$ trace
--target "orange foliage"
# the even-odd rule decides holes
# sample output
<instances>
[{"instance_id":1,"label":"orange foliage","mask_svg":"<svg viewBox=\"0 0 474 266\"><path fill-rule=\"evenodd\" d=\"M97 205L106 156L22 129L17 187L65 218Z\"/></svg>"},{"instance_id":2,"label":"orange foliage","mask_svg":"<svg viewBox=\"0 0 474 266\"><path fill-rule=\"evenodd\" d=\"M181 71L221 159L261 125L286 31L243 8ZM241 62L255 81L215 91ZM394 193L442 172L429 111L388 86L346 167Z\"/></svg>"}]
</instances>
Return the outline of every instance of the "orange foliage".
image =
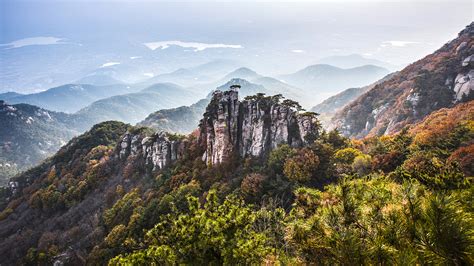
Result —
<instances>
[{"instance_id":1,"label":"orange foliage","mask_svg":"<svg viewBox=\"0 0 474 266\"><path fill-rule=\"evenodd\" d=\"M260 192L263 186L263 182L266 180L266 176L257 173L253 173L248 175L242 180L241 187L242 192L246 194L255 196L256 195Z\"/></svg>"},{"instance_id":2,"label":"orange foliage","mask_svg":"<svg viewBox=\"0 0 474 266\"><path fill-rule=\"evenodd\" d=\"M471 123L470 127L472 128L472 124L474 120L474 100L466 103L460 104L452 108L444 108L432 113L421 122L414 126L409 132L415 136L413 145L428 145L435 142L450 133L457 126L462 123Z\"/></svg>"},{"instance_id":3,"label":"orange foliage","mask_svg":"<svg viewBox=\"0 0 474 266\"><path fill-rule=\"evenodd\" d=\"M455 161L459 163L462 170L466 176L474 176L474 144L472 144L466 147L461 147L456 150L448 159L448 163L449 162Z\"/></svg>"}]
</instances>

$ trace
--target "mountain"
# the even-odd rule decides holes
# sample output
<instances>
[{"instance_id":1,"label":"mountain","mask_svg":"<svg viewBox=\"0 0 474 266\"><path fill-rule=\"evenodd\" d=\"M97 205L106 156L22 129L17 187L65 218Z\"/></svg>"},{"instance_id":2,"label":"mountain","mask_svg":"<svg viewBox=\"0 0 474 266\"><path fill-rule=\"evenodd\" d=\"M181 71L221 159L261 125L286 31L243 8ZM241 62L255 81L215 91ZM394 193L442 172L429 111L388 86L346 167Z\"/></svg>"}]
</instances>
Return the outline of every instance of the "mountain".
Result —
<instances>
[{"instance_id":1,"label":"mountain","mask_svg":"<svg viewBox=\"0 0 474 266\"><path fill-rule=\"evenodd\" d=\"M274 94L281 94L286 97L296 100L305 106L310 106L312 103L312 101L308 100L301 89L290 85L283 82L275 78L261 75L249 68L241 67L229 73L217 82L213 84L209 84L210 87L215 87L228 81L232 79L243 79L256 84L262 85L266 89L267 93Z\"/></svg>"},{"instance_id":2,"label":"mountain","mask_svg":"<svg viewBox=\"0 0 474 266\"><path fill-rule=\"evenodd\" d=\"M326 57L322 58L317 61L318 64L323 64L330 65L345 69L358 67L366 65L373 65L388 69L392 71L398 70L398 66L385 62L375 59L365 57L359 54L351 54L347 55L339 55Z\"/></svg>"},{"instance_id":3,"label":"mountain","mask_svg":"<svg viewBox=\"0 0 474 266\"><path fill-rule=\"evenodd\" d=\"M37 164L47 157L54 154L63 145L79 132L70 126L72 118L69 114L54 112L26 104L21 104L11 105L0 100L0 139L0 186L5 186L9 177L10 177L17 171L22 171Z\"/></svg>"},{"instance_id":4,"label":"mountain","mask_svg":"<svg viewBox=\"0 0 474 266\"><path fill-rule=\"evenodd\" d=\"M459 103L473 99L474 84L472 80L474 76L474 22L460 32L457 38L449 42L435 52L408 66L387 80L379 84L348 105L336 114L332 122L333 126L339 128L346 136L362 137L369 135L375 135L390 134L398 131L407 125L420 121L432 112L442 108L454 106Z\"/></svg>"},{"instance_id":5,"label":"mountain","mask_svg":"<svg viewBox=\"0 0 474 266\"><path fill-rule=\"evenodd\" d=\"M118 80L108 75L104 74L99 74L93 73L95 74L88 75L80 79L75 83L80 84L88 84L98 86L106 86L111 85L124 84L124 82Z\"/></svg>"},{"instance_id":6,"label":"mountain","mask_svg":"<svg viewBox=\"0 0 474 266\"><path fill-rule=\"evenodd\" d=\"M29 249L41 250L56 243L58 251L56 260L74 264L95 260L92 249L96 245L101 245L109 230L116 225L114 214L106 210L119 203L124 191L130 192L141 186L150 188L154 187L151 175L162 172L177 161L186 160L195 161L196 171L205 165L201 158L205 158L209 166L230 161L235 152L244 158L265 156L278 145L286 143L296 148L306 145L311 138L318 135L317 119L312 114L299 114L291 101L283 101L278 97L267 97L259 95L243 100L239 100L237 91L216 91L213 96L201 120L199 138L184 137L163 133L151 133L147 128L134 128L119 122L106 122L96 125L89 131L73 139L55 155L40 165L14 178L10 183L10 190L4 193L9 194L8 215L3 211L0 221L0 255L6 264L28 260L27 253L36 261L35 251ZM137 202L133 201L123 203L125 217ZM104 211L110 213L111 217L103 219ZM100 256L102 261L107 260L111 255ZM16 201L18 208L9 203ZM156 219L160 214L150 214ZM6 201L1 201L1 208ZM207 187L212 183L202 185ZM274 130L276 134L269 134Z\"/></svg>"},{"instance_id":7,"label":"mountain","mask_svg":"<svg viewBox=\"0 0 474 266\"><path fill-rule=\"evenodd\" d=\"M137 124L137 126L142 126L152 128L159 131L164 131L172 133L188 134L197 128L199 121L201 118L210 99L202 99L194 104L187 106L183 106L175 108L159 110L149 115L142 121Z\"/></svg>"},{"instance_id":8,"label":"mountain","mask_svg":"<svg viewBox=\"0 0 474 266\"><path fill-rule=\"evenodd\" d=\"M222 60L214 60L207 63L187 68L180 68L172 72L168 73L160 74L153 77L144 82L145 84L164 83L168 82L178 84L182 86L194 86L198 84L214 82L220 77L225 74L234 69L238 66L238 62L231 60Z\"/></svg>"},{"instance_id":9,"label":"mountain","mask_svg":"<svg viewBox=\"0 0 474 266\"><path fill-rule=\"evenodd\" d=\"M97 86L85 84L68 84L53 88L52 88L42 92L30 94L20 95L13 97L6 98L2 93L3 98L0 99L6 100L10 103L25 103L41 107L49 110L63 112L71 113L75 112L97 100L116 95L133 92L133 91L139 89L130 85L118 84L106 86Z\"/></svg>"},{"instance_id":10,"label":"mountain","mask_svg":"<svg viewBox=\"0 0 474 266\"><path fill-rule=\"evenodd\" d=\"M209 103L213 93L210 93L207 98L199 100L199 101L189 106L183 106L176 108L160 110L151 114L144 120L136 124L139 126L144 126L152 128L158 131L164 131L172 133L188 134L198 128L199 122L206 107ZM239 94L244 97L258 93L264 93L268 91L263 86L252 83L244 79L234 78L222 85L217 87L216 90L226 91L231 85L240 85Z\"/></svg>"},{"instance_id":11,"label":"mountain","mask_svg":"<svg viewBox=\"0 0 474 266\"><path fill-rule=\"evenodd\" d=\"M146 88L138 92L119 95L99 100L78 111L75 115L86 118L96 123L111 120L116 120L134 124L142 120L151 113L161 109L190 104L197 98L199 98L201 94L193 91L192 89L184 88L178 85L170 83L159 83Z\"/></svg>"},{"instance_id":12,"label":"mountain","mask_svg":"<svg viewBox=\"0 0 474 266\"><path fill-rule=\"evenodd\" d=\"M322 131L315 114L298 110L297 103L277 96L253 95L240 100L236 90L214 92L201 120L198 130L187 136L159 132L111 121L98 124L82 135L73 139L56 154L38 166L13 178L6 189L0 191L0 256L5 265L21 264L92 265L116 264L140 265L160 262L164 264L192 264L198 262L214 264L261 264L270 260L274 262L297 261L306 264L352 262L356 260L365 264L385 263L409 260L418 264L450 262L471 265L472 229L472 188L469 176L472 172L474 129L469 124L472 120L474 100L435 112L409 130L390 136L369 138L354 143L337 133ZM380 245L392 250L381 257L373 253Z\"/></svg>"},{"instance_id":13,"label":"mountain","mask_svg":"<svg viewBox=\"0 0 474 266\"><path fill-rule=\"evenodd\" d=\"M292 74L283 75L278 78L286 83L287 83L303 89L306 97L312 99L313 103L320 101L330 96L347 88L359 87L368 85L388 74L388 70L387 69L372 65L367 65L348 69L344 69L329 65L312 65L305 68Z\"/></svg>"},{"instance_id":14,"label":"mountain","mask_svg":"<svg viewBox=\"0 0 474 266\"><path fill-rule=\"evenodd\" d=\"M0 93L0 99L6 101L7 101L12 98L19 97L17 96L21 96L24 95L19 93L13 92L7 92L3 93Z\"/></svg>"},{"instance_id":15,"label":"mountain","mask_svg":"<svg viewBox=\"0 0 474 266\"><path fill-rule=\"evenodd\" d=\"M227 74L222 80L229 80L235 78L239 78L248 80L252 80L256 78L260 78L261 76L256 72L250 69L245 67L241 67Z\"/></svg>"},{"instance_id":16,"label":"mountain","mask_svg":"<svg viewBox=\"0 0 474 266\"><path fill-rule=\"evenodd\" d=\"M0 131L1 148L0 153L0 186L4 186L7 179L17 173L35 165L55 153L63 145L73 137L91 128L94 124L110 120L118 120L135 122L139 121L157 109L190 103L196 98L193 92L173 84L156 84L145 89L140 92L116 96L97 101L76 113L70 114L52 111L27 104L10 105L2 101L0 120L2 127ZM197 123L189 124L195 128ZM180 122L179 117L175 119Z\"/></svg>"}]
</instances>

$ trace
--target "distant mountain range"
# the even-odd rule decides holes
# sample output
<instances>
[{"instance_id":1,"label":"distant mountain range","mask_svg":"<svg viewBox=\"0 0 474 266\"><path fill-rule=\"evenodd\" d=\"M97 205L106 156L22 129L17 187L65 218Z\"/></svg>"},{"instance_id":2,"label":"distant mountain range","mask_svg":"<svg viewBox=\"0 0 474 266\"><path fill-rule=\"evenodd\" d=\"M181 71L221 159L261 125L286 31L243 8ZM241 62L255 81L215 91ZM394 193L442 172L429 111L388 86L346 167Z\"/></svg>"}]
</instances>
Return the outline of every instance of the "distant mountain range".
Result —
<instances>
[{"instance_id":1,"label":"distant mountain range","mask_svg":"<svg viewBox=\"0 0 474 266\"><path fill-rule=\"evenodd\" d=\"M8 93L0 94L0 100L5 100L12 104L21 103L25 103L41 107L49 110L62 112L73 113L100 99L122 94L129 93L140 89L140 87L131 85L119 84L103 86L90 85L86 84L69 84L53 88L52 88L42 92L30 94L20 94Z\"/></svg>"},{"instance_id":2,"label":"distant mountain range","mask_svg":"<svg viewBox=\"0 0 474 266\"><path fill-rule=\"evenodd\" d=\"M149 85L157 83L169 82L181 85L182 86L195 86L198 84L205 84L214 82L231 71L239 67L239 63L237 61L229 60L215 60L210 62L192 67L186 68L180 68L172 72L157 75L143 82L145 84Z\"/></svg>"},{"instance_id":3,"label":"distant mountain range","mask_svg":"<svg viewBox=\"0 0 474 266\"><path fill-rule=\"evenodd\" d=\"M182 106L177 108L165 109L152 113L144 120L136 125L149 127L159 131L164 131L168 132L186 134L190 133L197 128L200 120L212 96L212 92L204 99L202 99L195 103L189 106ZM239 94L244 97L258 93L267 93L268 91L264 86L252 83L244 79L238 78L234 78L220 86L216 90L227 91L231 85L240 85Z\"/></svg>"},{"instance_id":4,"label":"distant mountain range","mask_svg":"<svg viewBox=\"0 0 474 266\"><path fill-rule=\"evenodd\" d=\"M110 120L116 120L134 124L140 121L153 112L160 109L184 105L188 105L192 103L202 95L190 89L182 87L178 85L170 83L159 83L144 89L138 92L120 95L115 96L99 100L78 111L76 115L86 118L94 123Z\"/></svg>"},{"instance_id":5,"label":"distant mountain range","mask_svg":"<svg viewBox=\"0 0 474 266\"><path fill-rule=\"evenodd\" d=\"M385 68L391 71L398 70L400 67L383 61L366 57L359 54L351 54L347 55L339 55L326 57L322 58L317 61L318 64L326 64L335 66L341 68L353 68L362 66L367 65L373 65Z\"/></svg>"},{"instance_id":6,"label":"distant mountain range","mask_svg":"<svg viewBox=\"0 0 474 266\"><path fill-rule=\"evenodd\" d=\"M292 74L283 75L279 76L279 79L284 82L295 86L299 88L303 89L305 97L309 97L315 103L319 102L345 89L349 88L365 86L376 81L389 73L388 69L372 65L367 65L348 69L344 69L329 65L319 64L307 67Z\"/></svg>"}]
</instances>

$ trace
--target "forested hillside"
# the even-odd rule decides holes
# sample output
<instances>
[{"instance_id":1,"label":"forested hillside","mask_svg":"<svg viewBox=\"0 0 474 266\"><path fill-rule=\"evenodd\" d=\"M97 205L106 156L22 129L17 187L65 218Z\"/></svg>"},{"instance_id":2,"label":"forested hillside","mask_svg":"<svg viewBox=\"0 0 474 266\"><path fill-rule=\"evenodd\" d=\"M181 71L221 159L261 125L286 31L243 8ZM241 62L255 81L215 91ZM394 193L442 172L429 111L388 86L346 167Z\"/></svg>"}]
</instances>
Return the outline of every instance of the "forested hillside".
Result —
<instances>
[{"instance_id":1,"label":"forested hillside","mask_svg":"<svg viewBox=\"0 0 474 266\"><path fill-rule=\"evenodd\" d=\"M298 112L298 103L275 96L256 95L239 101L234 92L216 92L206 110L197 133L186 136L160 133L115 122L101 123L84 135L74 139L53 157L40 166L18 176L10 188L2 192L2 212L0 218L0 254L6 264L17 262L28 264L145 264L153 262L160 264L191 263L242 264L280 263L373 264L473 264L474 231L472 203L472 157L474 105L472 101L434 113L418 124L395 135L351 141L335 131L323 131L314 113Z\"/></svg>"}]
</instances>

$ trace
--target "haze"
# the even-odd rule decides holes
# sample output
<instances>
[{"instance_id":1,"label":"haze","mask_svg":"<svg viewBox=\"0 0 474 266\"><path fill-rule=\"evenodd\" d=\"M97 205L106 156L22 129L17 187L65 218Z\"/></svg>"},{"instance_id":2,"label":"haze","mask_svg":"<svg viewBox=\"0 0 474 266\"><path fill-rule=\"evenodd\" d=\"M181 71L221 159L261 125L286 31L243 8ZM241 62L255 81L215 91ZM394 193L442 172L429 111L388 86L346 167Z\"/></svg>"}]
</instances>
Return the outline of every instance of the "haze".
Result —
<instances>
[{"instance_id":1,"label":"haze","mask_svg":"<svg viewBox=\"0 0 474 266\"><path fill-rule=\"evenodd\" d=\"M147 70L144 63L140 72L143 78L203 63L216 59L233 59L265 75L275 75L294 72L327 56L357 54L367 58L381 60L393 71L432 52L448 40L454 38L459 30L472 21L473 17L472 1L417 1L384 2L374 1L365 2L351 1L346 2L302 1L289 3L283 2L259 2L243 1L210 2L192 1L181 2L149 1L106 1L97 3L90 1L16 1L7 0L0 3L1 20L0 53L2 64L0 68L1 91L27 92L46 89L62 82L74 82L78 77L108 63L122 63L126 60L150 57L159 53L169 53L160 58L159 65L151 65ZM167 47L154 50L144 44L175 42ZM176 42L195 45L179 45L183 49L176 56ZM126 81L137 81L141 78L130 74ZM46 74L48 69L52 69L56 76ZM32 82L25 83L30 77Z\"/></svg>"}]
</instances>

